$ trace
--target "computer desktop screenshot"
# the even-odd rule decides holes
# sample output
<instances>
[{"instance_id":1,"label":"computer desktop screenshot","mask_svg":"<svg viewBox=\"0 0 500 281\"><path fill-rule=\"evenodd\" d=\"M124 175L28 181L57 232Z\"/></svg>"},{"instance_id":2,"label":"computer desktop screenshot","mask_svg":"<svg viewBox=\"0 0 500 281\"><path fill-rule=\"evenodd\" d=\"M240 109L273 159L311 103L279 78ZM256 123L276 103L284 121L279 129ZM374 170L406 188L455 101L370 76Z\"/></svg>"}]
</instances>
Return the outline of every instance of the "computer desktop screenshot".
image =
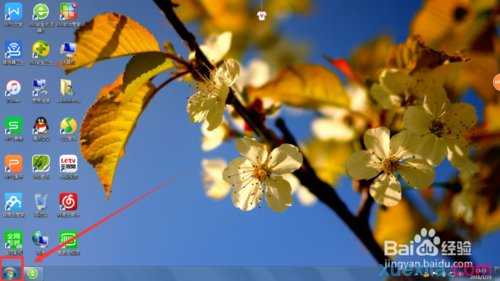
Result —
<instances>
[{"instance_id":1,"label":"computer desktop screenshot","mask_svg":"<svg viewBox=\"0 0 500 281\"><path fill-rule=\"evenodd\" d=\"M0 66L0 155L2 168L0 182L0 281L161 280L259 280L495 280L500 277L500 76L500 3L496 0L121 0L39 1L1 0L3 19L0 30L3 53Z\"/></svg>"}]
</instances>

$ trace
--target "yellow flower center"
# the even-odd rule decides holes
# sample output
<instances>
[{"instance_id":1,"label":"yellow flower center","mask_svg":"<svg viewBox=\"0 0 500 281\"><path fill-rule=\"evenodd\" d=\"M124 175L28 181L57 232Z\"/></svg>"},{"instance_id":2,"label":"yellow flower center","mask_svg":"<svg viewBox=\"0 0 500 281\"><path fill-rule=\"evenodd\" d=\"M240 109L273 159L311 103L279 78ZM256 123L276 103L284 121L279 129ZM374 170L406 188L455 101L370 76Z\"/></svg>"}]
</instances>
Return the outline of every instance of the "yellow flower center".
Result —
<instances>
[{"instance_id":1,"label":"yellow flower center","mask_svg":"<svg viewBox=\"0 0 500 281\"><path fill-rule=\"evenodd\" d=\"M439 137L441 137L444 135L446 127L445 126L443 122L439 120L433 120L429 129L431 133Z\"/></svg>"},{"instance_id":2,"label":"yellow flower center","mask_svg":"<svg viewBox=\"0 0 500 281\"><path fill-rule=\"evenodd\" d=\"M269 176L269 172L264 167L261 166L255 167L253 174L253 176L260 181L264 181Z\"/></svg>"},{"instance_id":3,"label":"yellow flower center","mask_svg":"<svg viewBox=\"0 0 500 281\"><path fill-rule=\"evenodd\" d=\"M390 158L385 159L382 163L382 171L387 174L392 174L397 170L399 166L399 162L398 159L390 157L392 158Z\"/></svg>"}]
</instances>

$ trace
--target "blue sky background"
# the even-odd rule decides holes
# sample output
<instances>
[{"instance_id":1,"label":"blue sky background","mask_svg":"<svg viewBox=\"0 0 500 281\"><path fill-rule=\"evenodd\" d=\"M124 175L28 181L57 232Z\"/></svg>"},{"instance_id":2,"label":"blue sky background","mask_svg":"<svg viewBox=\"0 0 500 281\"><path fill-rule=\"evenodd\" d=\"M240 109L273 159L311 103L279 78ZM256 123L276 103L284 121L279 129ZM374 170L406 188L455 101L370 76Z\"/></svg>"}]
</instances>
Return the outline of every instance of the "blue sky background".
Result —
<instances>
[{"instance_id":1,"label":"blue sky background","mask_svg":"<svg viewBox=\"0 0 500 281\"><path fill-rule=\"evenodd\" d=\"M246 214L234 208L229 199L217 203L206 198L202 189L200 174L200 161L205 157L225 157L229 160L237 155L231 143L214 152L204 155L200 148L200 127L189 122L185 110L186 101L191 92L188 87L177 84L169 87L156 96L142 117L130 141L117 173L113 195L107 202L104 198L102 188L92 168L80 160L80 180L73 182L62 182L53 171L51 181L37 183L31 179L29 171L25 173L26 179L20 182L0 181L2 191L20 191L25 193L28 217L32 216L34 208L32 201L35 192L49 192L50 218L45 220L28 218L17 220L0 219L0 230L11 228L23 229L26 236L38 229L49 233L51 245L55 245L57 232L61 229L81 229L91 224L141 193L172 176L178 175L173 184L93 232L80 241L81 257L51 257L45 263L51 265L373 265L374 261L343 223L328 209L319 204L311 208L303 207L298 204L283 214L276 214L265 207ZM321 55L326 54L336 57L347 57L354 47L379 34L389 34L399 41L406 39L409 23L422 1L381 0L377 1L356 0L344 1L320 0L315 2L314 10L309 17L296 17L285 20L281 28L290 38L311 43L311 62L324 63ZM73 116L80 120L102 86L114 80L124 67L125 58L97 64L94 68L79 71L71 75L75 90L82 103L78 105L32 105L30 99L30 81L35 78L47 78L52 97L58 94L58 80L64 73L53 67L0 67L1 84L11 79L22 80L24 87L21 104L10 105L0 102L0 118L13 114L24 115L28 129L37 116L46 116L52 128L52 142L48 144L32 143L28 131L22 144L0 142L0 154L21 153L27 158L36 153L49 153L54 160L61 154L71 154L79 151L78 143L61 143L57 138L56 128L60 119L66 116ZM101 12L112 11L127 14L151 29L161 42L168 40L174 42L178 50L183 50L179 40L152 1L95 1L80 1L80 17L82 22ZM0 40L13 39L22 40L26 49L37 39L47 40L56 48L61 42L73 40L70 30L52 29L40 35L26 25L22 30L0 27ZM57 194L63 191L75 191L79 193L81 219L56 219ZM486 237L472 249L476 259L483 263L500 264L498 234ZM303 138L309 134L309 119L287 116L294 132ZM339 188L340 195L353 207L358 203L346 180ZM34 259L34 247L25 238L27 263ZM59 1L47 0L53 12ZM27 7L31 7L33 1L21 0ZM53 51L53 59L59 56Z\"/></svg>"}]
</instances>

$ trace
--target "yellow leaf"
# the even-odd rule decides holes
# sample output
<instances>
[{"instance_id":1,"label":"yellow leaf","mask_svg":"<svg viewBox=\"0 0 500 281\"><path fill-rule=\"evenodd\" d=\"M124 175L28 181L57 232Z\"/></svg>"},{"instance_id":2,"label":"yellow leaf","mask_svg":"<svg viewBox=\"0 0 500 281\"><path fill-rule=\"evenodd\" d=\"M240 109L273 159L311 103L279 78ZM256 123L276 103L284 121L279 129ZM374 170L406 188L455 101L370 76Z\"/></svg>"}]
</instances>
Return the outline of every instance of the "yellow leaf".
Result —
<instances>
[{"instance_id":1,"label":"yellow leaf","mask_svg":"<svg viewBox=\"0 0 500 281\"><path fill-rule=\"evenodd\" d=\"M159 74L168 70L175 66L174 62L165 53L159 52L148 52L135 55L127 64L123 78L123 83L122 88L124 93L122 96L122 101L127 101L132 98L141 87Z\"/></svg>"},{"instance_id":2,"label":"yellow leaf","mask_svg":"<svg viewBox=\"0 0 500 281\"><path fill-rule=\"evenodd\" d=\"M392 67L409 69L407 70L414 72L421 70L431 70L446 64L466 61L466 59L460 55L449 55L442 51L435 50L428 47L419 36L410 36L405 43L401 44L394 48L388 60L388 65Z\"/></svg>"},{"instance_id":3,"label":"yellow leaf","mask_svg":"<svg viewBox=\"0 0 500 281\"><path fill-rule=\"evenodd\" d=\"M406 200L402 199L396 206L385 209L379 208L377 211L374 233L375 238L379 244L383 246L385 240L390 240L395 241L399 244L408 243L423 226L423 220Z\"/></svg>"},{"instance_id":4,"label":"yellow leaf","mask_svg":"<svg viewBox=\"0 0 500 281\"><path fill-rule=\"evenodd\" d=\"M317 139L312 139L307 142L303 148L305 154L308 158L318 175L322 180L331 184L335 184L338 179L345 173L345 164L352 152L350 145L333 141L324 141Z\"/></svg>"},{"instance_id":5,"label":"yellow leaf","mask_svg":"<svg viewBox=\"0 0 500 281\"><path fill-rule=\"evenodd\" d=\"M95 169L100 180L104 187L106 197L110 196L115 173L120 159L123 156L125 147L129 138L135 127L137 121L150 100L154 92L154 86L150 83L143 84L129 101L125 102L120 101L123 92L121 90L124 76L120 75L112 84L103 87L96 101L88 111L85 117L82 125L80 139L82 155Z\"/></svg>"},{"instance_id":6,"label":"yellow leaf","mask_svg":"<svg viewBox=\"0 0 500 281\"><path fill-rule=\"evenodd\" d=\"M102 60L146 52L161 51L158 42L150 31L129 17L115 13L105 13L96 16L92 20L81 27L75 32L76 36L77 50L74 58L74 64L64 66L66 74L85 66L90 67L95 63Z\"/></svg>"},{"instance_id":7,"label":"yellow leaf","mask_svg":"<svg viewBox=\"0 0 500 281\"><path fill-rule=\"evenodd\" d=\"M316 108L326 106L348 107L350 102L348 96L343 87L340 80L335 74L324 67L319 65L312 65L302 64L288 67L282 70L274 80L259 88L249 88L249 94L254 97L268 97L292 106L311 108Z\"/></svg>"}]
</instances>

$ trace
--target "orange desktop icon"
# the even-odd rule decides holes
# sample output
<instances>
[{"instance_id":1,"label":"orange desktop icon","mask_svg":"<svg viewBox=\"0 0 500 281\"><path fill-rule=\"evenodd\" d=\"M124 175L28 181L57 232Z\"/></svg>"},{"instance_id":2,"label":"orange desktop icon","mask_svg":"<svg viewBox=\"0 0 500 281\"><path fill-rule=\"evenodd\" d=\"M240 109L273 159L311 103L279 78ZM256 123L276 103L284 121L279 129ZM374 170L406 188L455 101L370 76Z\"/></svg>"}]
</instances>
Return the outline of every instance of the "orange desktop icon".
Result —
<instances>
[{"instance_id":1,"label":"orange desktop icon","mask_svg":"<svg viewBox=\"0 0 500 281\"><path fill-rule=\"evenodd\" d=\"M4 162L5 172L14 174L18 174L22 172L23 168L23 157L20 155L15 154L5 155Z\"/></svg>"}]
</instances>

